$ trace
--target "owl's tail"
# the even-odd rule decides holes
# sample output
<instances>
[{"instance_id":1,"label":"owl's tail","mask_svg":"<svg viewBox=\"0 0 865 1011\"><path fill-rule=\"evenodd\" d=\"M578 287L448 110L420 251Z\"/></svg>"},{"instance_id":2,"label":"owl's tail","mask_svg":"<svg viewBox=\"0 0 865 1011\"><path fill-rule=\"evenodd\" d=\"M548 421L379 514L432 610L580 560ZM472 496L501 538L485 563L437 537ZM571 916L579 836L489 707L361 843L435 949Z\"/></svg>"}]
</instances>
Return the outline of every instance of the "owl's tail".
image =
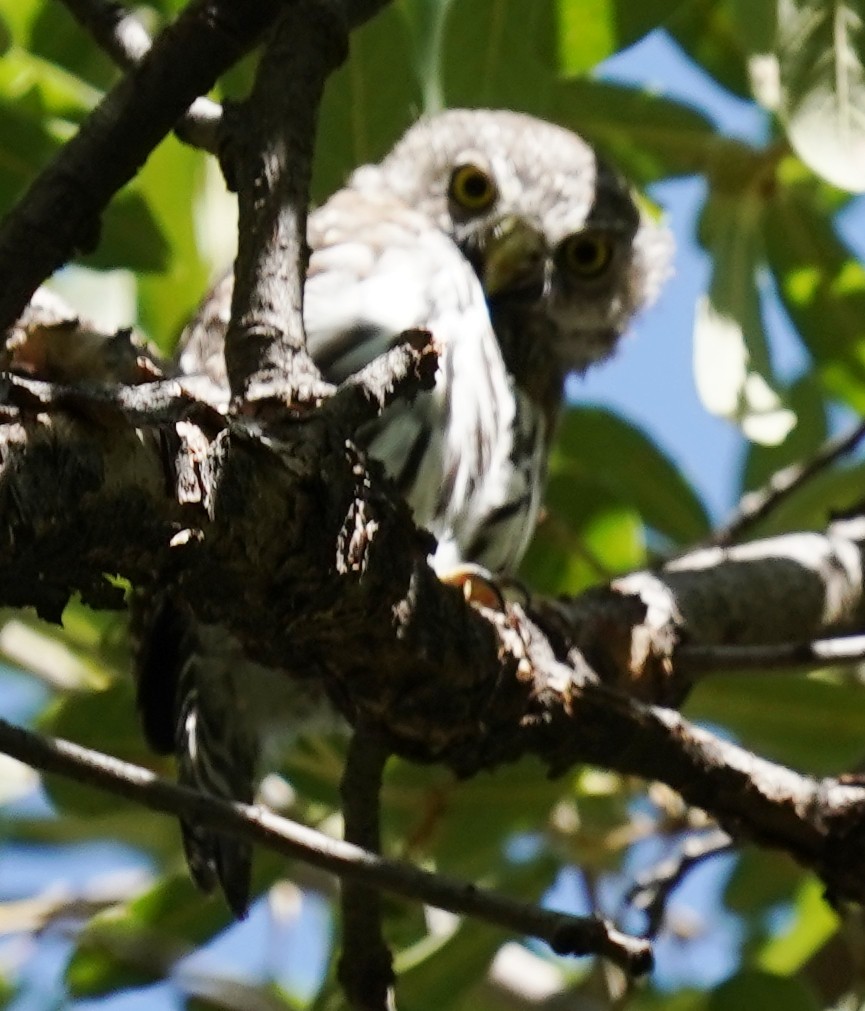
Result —
<instances>
[{"instance_id":1,"label":"owl's tail","mask_svg":"<svg viewBox=\"0 0 865 1011\"><path fill-rule=\"evenodd\" d=\"M205 631L175 602L169 592L136 604L135 631L138 644L136 663L139 708L144 733L151 747L160 754L176 753L179 784L226 801L252 802L258 747L256 738L249 731L235 696L235 679L225 675L219 658L210 656ZM222 834L197 822L193 816L180 819L185 854L191 875L199 888L208 893L219 885L234 915L242 919L249 904L252 849L247 841Z\"/></svg>"}]
</instances>

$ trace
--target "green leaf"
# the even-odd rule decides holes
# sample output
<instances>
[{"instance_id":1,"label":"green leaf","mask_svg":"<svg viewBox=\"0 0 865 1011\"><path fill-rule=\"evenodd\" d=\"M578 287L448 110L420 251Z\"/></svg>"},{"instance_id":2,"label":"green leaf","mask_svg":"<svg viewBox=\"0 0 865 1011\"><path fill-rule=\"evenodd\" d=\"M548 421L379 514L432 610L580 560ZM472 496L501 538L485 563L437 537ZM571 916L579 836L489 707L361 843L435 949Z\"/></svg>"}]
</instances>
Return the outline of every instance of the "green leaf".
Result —
<instances>
[{"instance_id":1,"label":"green leaf","mask_svg":"<svg viewBox=\"0 0 865 1011\"><path fill-rule=\"evenodd\" d=\"M745 969L734 976L714 991L708 1002L708 1011L743 1011L747 1009L776 1009L786 1011L820 1011L820 1005L810 991L801 983L793 979Z\"/></svg>"},{"instance_id":2,"label":"green leaf","mask_svg":"<svg viewBox=\"0 0 865 1011\"><path fill-rule=\"evenodd\" d=\"M112 61L64 5L52 4L40 4L29 21L27 33L27 45L31 52L51 62L103 90L108 88L118 77L119 73Z\"/></svg>"},{"instance_id":3,"label":"green leaf","mask_svg":"<svg viewBox=\"0 0 865 1011\"><path fill-rule=\"evenodd\" d=\"M167 261L159 274L138 276L139 322L152 339L166 352L172 349L181 329L203 297L214 274L226 268L227 262L212 262L213 251L219 244L205 240L198 221L212 212L207 200L205 155L181 144L175 137L168 137L152 154L135 181L135 190L147 203L148 210L166 245Z\"/></svg>"},{"instance_id":4,"label":"green leaf","mask_svg":"<svg viewBox=\"0 0 865 1011\"><path fill-rule=\"evenodd\" d=\"M684 708L689 719L719 725L733 732L744 746L763 756L815 775L835 774L858 763L863 753L862 725L865 718L865 695L858 684L832 683L825 679L780 677L776 674L756 673L719 676L704 680L697 686Z\"/></svg>"},{"instance_id":5,"label":"green leaf","mask_svg":"<svg viewBox=\"0 0 865 1011\"><path fill-rule=\"evenodd\" d=\"M557 0L555 7L557 34L558 67L564 74L573 75L587 71L609 56L630 45L650 31L663 24L668 17L687 0L649 0L639 3L627 0Z\"/></svg>"},{"instance_id":6,"label":"green leaf","mask_svg":"<svg viewBox=\"0 0 865 1011\"><path fill-rule=\"evenodd\" d=\"M805 461L811 457L823 443L828 435L826 402L816 377L811 373L806 373L783 392L783 401L788 404L796 417L796 424L782 442L774 446L767 446L754 443L750 444L744 463L742 485L744 489L751 490L763 486L775 472L790 465Z\"/></svg>"},{"instance_id":7,"label":"green leaf","mask_svg":"<svg viewBox=\"0 0 865 1011\"><path fill-rule=\"evenodd\" d=\"M766 445L776 445L785 439L795 424L795 415L783 403L775 387L761 314L757 275L762 259L761 231L765 202L759 189L753 188L735 194L713 189L704 209L700 230L703 244L714 260L709 295L698 302L694 338L695 380L700 397L708 412L735 422L749 440Z\"/></svg>"},{"instance_id":8,"label":"green leaf","mask_svg":"<svg viewBox=\"0 0 865 1011\"><path fill-rule=\"evenodd\" d=\"M550 477L571 481L581 477L593 478L609 490L610 494L637 510L646 524L675 542L686 543L703 537L709 528L707 515L696 493L676 467L655 443L635 425L602 408L575 406L568 409L563 417L554 445L550 463ZM639 468L633 465L639 459Z\"/></svg>"},{"instance_id":9,"label":"green leaf","mask_svg":"<svg viewBox=\"0 0 865 1011\"><path fill-rule=\"evenodd\" d=\"M816 172L837 186L856 192L865 190L865 35L861 4L852 0L779 0L778 39L777 51L781 84L781 115L785 120L790 141L801 158Z\"/></svg>"},{"instance_id":10,"label":"green leaf","mask_svg":"<svg viewBox=\"0 0 865 1011\"><path fill-rule=\"evenodd\" d=\"M121 908L110 909L93 917L76 938L76 947L67 968L66 982L73 997L95 997L121 988L148 984L167 975L176 961L229 925L232 919L220 896L208 901L197 891L188 876L167 878Z\"/></svg>"},{"instance_id":11,"label":"green leaf","mask_svg":"<svg viewBox=\"0 0 865 1011\"><path fill-rule=\"evenodd\" d=\"M679 44L705 72L711 75L722 85L743 98L752 97L747 69L747 38L741 30L741 22L736 16L735 4L725 0L691 0L681 6L669 20L666 27ZM759 21L766 15L754 14L754 8L773 6L769 0L751 4L751 18Z\"/></svg>"},{"instance_id":12,"label":"green leaf","mask_svg":"<svg viewBox=\"0 0 865 1011\"><path fill-rule=\"evenodd\" d=\"M137 722L134 696L130 680L119 680L106 690L70 696L48 710L39 721L39 730L135 763L147 765L152 764L152 756L146 748ZM61 810L90 815L107 814L124 803L111 795L60 777L46 775L44 779L48 793Z\"/></svg>"},{"instance_id":13,"label":"green leaf","mask_svg":"<svg viewBox=\"0 0 865 1011\"><path fill-rule=\"evenodd\" d=\"M762 920L767 909L782 902L788 902L801 881L804 871L789 858L779 851L753 848L745 848L739 855L733 872L725 889L724 898L726 905L734 912L746 915L754 914Z\"/></svg>"},{"instance_id":14,"label":"green leaf","mask_svg":"<svg viewBox=\"0 0 865 1011\"><path fill-rule=\"evenodd\" d=\"M414 67L423 95L423 107L425 114L440 110L444 105L441 82L441 69L444 53L444 30L450 8L454 0L399 0L397 6L405 18L412 41Z\"/></svg>"},{"instance_id":15,"label":"green leaf","mask_svg":"<svg viewBox=\"0 0 865 1011\"><path fill-rule=\"evenodd\" d=\"M171 261L171 249L151 209L142 194L131 188L123 191L113 199L103 215L100 239L97 250L79 259L84 265L100 269L112 269L123 268L135 271L153 272L167 269Z\"/></svg>"},{"instance_id":16,"label":"green leaf","mask_svg":"<svg viewBox=\"0 0 865 1011\"><path fill-rule=\"evenodd\" d=\"M351 170L362 164L379 160L412 122L424 102L417 81L406 20L398 8L389 7L351 36L351 58L328 81L321 110L312 192L316 201L320 201L344 183Z\"/></svg>"},{"instance_id":17,"label":"green leaf","mask_svg":"<svg viewBox=\"0 0 865 1011\"><path fill-rule=\"evenodd\" d=\"M795 901L795 919L787 930L767 942L759 953L757 964L766 971L782 975L790 975L798 971L837 931L841 924L839 916L826 902L824 886L814 877L808 877L802 883Z\"/></svg>"},{"instance_id":18,"label":"green leaf","mask_svg":"<svg viewBox=\"0 0 865 1011\"><path fill-rule=\"evenodd\" d=\"M670 176L703 172L720 167L727 171L742 163L750 163L754 156L753 150L743 143L722 137L708 119L689 105L636 88L593 80L569 80L555 84L533 111L575 130L594 144L635 181L646 183Z\"/></svg>"},{"instance_id":19,"label":"green leaf","mask_svg":"<svg viewBox=\"0 0 865 1011\"><path fill-rule=\"evenodd\" d=\"M774 274L782 302L815 360L825 387L861 413L865 410L865 269L848 247L843 243L821 205L821 190L813 185L794 183L778 186L766 209L764 234L768 263Z\"/></svg>"},{"instance_id":20,"label":"green leaf","mask_svg":"<svg viewBox=\"0 0 865 1011\"><path fill-rule=\"evenodd\" d=\"M445 30L445 64L443 70L443 86L448 106L506 108L543 115L556 79L556 36L555 13L552 0L533 0L529 5L522 0L460 0L451 7Z\"/></svg>"}]
</instances>

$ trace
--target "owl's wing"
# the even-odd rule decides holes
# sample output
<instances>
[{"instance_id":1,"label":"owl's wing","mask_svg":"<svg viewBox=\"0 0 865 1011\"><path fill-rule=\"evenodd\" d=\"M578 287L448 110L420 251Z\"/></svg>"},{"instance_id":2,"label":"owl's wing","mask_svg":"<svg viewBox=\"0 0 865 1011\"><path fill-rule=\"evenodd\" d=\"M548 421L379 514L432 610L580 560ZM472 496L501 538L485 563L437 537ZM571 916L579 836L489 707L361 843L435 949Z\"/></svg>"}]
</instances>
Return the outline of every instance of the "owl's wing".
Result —
<instances>
[{"instance_id":1,"label":"owl's wing","mask_svg":"<svg viewBox=\"0 0 865 1011\"><path fill-rule=\"evenodd\" d=\"M338 383L389 349L403 331L414 328L431 329L441 349L460 337L470 319L491 331L484 295L474 271L448 236L426 217L396 198L346 189L338 192L309 218L309 241L312 250L306 284L304 316L310 352L328 379Z\"/></svg>"}]
</instances>

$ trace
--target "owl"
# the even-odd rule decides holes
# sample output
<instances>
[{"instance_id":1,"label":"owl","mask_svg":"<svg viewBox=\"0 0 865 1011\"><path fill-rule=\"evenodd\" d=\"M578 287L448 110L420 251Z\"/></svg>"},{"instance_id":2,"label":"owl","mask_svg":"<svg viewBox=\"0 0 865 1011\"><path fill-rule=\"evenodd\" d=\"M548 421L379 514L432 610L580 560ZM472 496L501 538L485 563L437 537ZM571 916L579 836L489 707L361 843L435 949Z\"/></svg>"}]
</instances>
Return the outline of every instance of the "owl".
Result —
<instances>
[{"instance_id":1,"label":"owl","mask_svg":"<svg viewBox=\"0 0 865 1011\"><path fill-rule=\"evenodd\" d=\"M567 376L609 356L635 313L654 298L668 270L670 242L666 230L640 213L628 185L575 133L526 115L494 110L449 110L416 123L379 164L358 167L345 186L309 216L308 239L311 252L303 300L309 351L327 379L337 384L384 352L409 328L429 330L440 352L435 386L409 403L397 402L358 434L358 441L380 462L438 546L429 561L443 579L475 566L494 576L514 573L530 541L540 507L547 460ZM253 665L224 630L196 623L167 592L145 610L138 661L139 704L146 736L157 750L177 753L180 782L219 797L251 801L259 744L270 732L303 726L311 708L285 673ZM206 890L221 886L234 912L241 916L248 901L251 853L248 844L186 821L182 829L192 877ZM216 288L181 340L180 371L191 381L205 382L228 397L223 347L231 293L230 277Z\"/></svg>"}]
</instances>

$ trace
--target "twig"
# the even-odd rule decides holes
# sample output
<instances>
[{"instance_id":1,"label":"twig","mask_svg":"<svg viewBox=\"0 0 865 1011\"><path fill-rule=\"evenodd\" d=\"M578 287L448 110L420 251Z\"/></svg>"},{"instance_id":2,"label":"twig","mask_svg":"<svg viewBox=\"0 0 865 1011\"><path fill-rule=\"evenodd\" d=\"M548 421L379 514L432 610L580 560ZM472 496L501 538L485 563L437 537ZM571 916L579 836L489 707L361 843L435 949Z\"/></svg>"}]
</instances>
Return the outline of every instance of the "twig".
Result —
<instances>
[{"instance_id":1,"label":"twig","mask_svg":"<svg viewBox=\"0 0 865 1011\"><path fill-rule=\"evenodd\" d=\"M119 67L127 70L137 66L153 45L151 37L139 19L116 0L61 0L74 16ZM222 110L220 104L203 97L198 97L174 127L179 139L190 145L216 154Z\"/></svg>"},{"instance_id":2,"label":"twig","mask_svg":"<svg viewBox=\"0 0 865 1011\"><path fill-rule=\"evenodd\" d=\"M788 669L792 667L811 667L832 664L852 664L865 660L865 635L851 635L808 642L737 646L714 645L710 646L684 645L677 648L674 654L674 663L678 673L693 677L721 672L755 669Z\"/></svg>"},{"instance_id":3,"label":"twig","mask_svg":"<svg viewBox=\"0 0 865 1011\"><path fill-rule=\"evenodd\" d=\"M347 880L342 882L341 903L343 933L338 975L349 1005L356 1011L389 1011L393 1006L392 988L394 980L392 957L382 935L381 905L379 892L364 885ZM349 746L341 787L345 839L372 853L380 852L380 797L383 771L389 754L383 740L372 727L362 722L354 732Z\"/></svg>"},{"instance_id":4,"label":"twig","mask_svg":"<svg viewBox=\"0 0 865 1011\"><path fill-rule=\"evenodd\" d=\"M639 875L628 895L626 900L645 912L647 919L646 937L654 938L661 927L667 902L671 893L698 864L716 855L729 851L733 846L733 841L727 833L717 828L702 834L688 837L677 852Z\"/></svg>"},{"instance_id":5,"label":"twig","mask_svg":"<svg viewBox=\"0 0 865 1011\"><path fill-rule=\"evenodd\" d=\"M738 541L746 532L776 509L781 503L821 471L829 466L843 455L852 451L865 436L865 421L846 434L827 440L811 459L803 463L797 463L777 471L762 488L745 494L733 514L724 525L714 531L706 541L706 545L725 546Z\"/></svg>"},{"instance_id":6,"label":"twig","mask_svg":"<svg viewBox=\"0 0 865 1011\"><path fill-rule=\"evenodd\" d=\"M150 51L104 98L83 124L77 134L61 149L0 226L0 333L17 319L38 286L79 250L90 250L98 243L100 215L112 196L133 177L150 153L196 98L209 90L217 78L256 42L283 6L278 0L194 0L161 34Z\"/></svg>"},{"instance_id":7,"label":"twig","mask_svg":"<svg viewBox=\"0 0 865 1011\"><path fill-rule=\"evenodd\" d=\"M442 875L431 874L369 852L276 815L257 806L225 802L168 782L145 769L61 739L38 735L0 719L0 751L42 771L61 775L161 812L192 817L204 825L232 835L241 835L287 857L299 859L344 878L457 913L474 916L513 932L542 939L560 954L601 954L637 975L651 969L651 946L646 942L623 934L601 918L571 916L527 905Z\"/></svg>"}]
</instances>

